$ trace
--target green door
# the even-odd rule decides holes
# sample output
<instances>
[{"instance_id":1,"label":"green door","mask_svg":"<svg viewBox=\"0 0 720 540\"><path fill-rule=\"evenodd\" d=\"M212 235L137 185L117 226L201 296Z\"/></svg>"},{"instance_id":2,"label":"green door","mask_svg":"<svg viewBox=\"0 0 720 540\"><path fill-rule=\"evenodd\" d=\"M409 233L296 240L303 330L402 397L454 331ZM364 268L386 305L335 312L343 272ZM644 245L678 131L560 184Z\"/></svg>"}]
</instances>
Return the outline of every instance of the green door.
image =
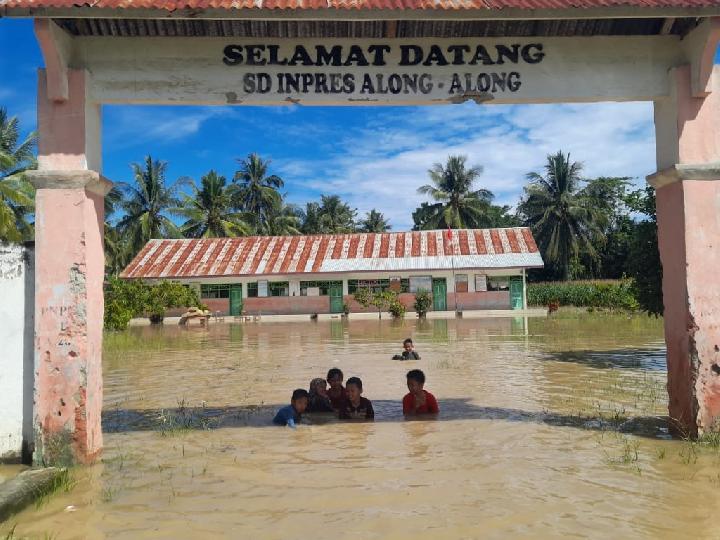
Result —
<instances>
[{"instance_id":1,"label":"green door","mask_svg":"<svg viewBox=\"0 0 720 540\"><path fill-rule=\"evenodd\" d=\"M330 299L330 313L343 313L343 286L342 282L332 282L329 287L328 292Z\"/></svg>"},{"instance_id":2,"label":"green door","mask_svg":"<svg viewBox=\"0 0 720 540\"><path fill-rule=\"evenodd\" d=\"M230 314L232 316L240 316L243 309L242 285L233 285L230 290L229 294Z\"/></svg>"},{"instance_id":3,"label":"green door","mask_svg":"<svg viewBox=\"0 0 720 540\"><path fill-rule=\"evenodd\" d=\"M522 277L511 277L509 281L510 301L510 305L512 310L518 310L523 309L523 282Z\"/></svg>"},{"instance_id":4,"label":"green door","mask_svg":"<svg viewBox=\"0 0 720 540\"><path fill-rule=\"evenodd\" d=\"M447 292L446 281L444 278L432 279L433 311L443 311L447 310Z\"/></svg>"}]
</instances>

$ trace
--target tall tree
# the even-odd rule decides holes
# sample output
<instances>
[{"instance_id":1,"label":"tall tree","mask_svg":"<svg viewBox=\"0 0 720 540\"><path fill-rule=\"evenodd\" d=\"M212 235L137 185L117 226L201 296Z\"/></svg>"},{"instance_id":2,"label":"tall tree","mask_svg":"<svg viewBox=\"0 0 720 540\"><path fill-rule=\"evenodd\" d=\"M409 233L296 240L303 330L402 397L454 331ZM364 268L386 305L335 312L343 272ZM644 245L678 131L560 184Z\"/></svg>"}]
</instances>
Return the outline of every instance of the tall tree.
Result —
<instances>
[{"instance_id":1,"label":"tall tree","mask_svg":"<svg viewBox=\"0 0 720 540\"><path fill-rule=\"evenodd\" d=\"M194 238L209 237L234 237L250 234L252 227L246 222L247 216L242 213L233 211L232 190L224 176L220 176L212 169L205 175L201 177L201 185L200 189L193 184L191 188L193 192L191 195L184 194L182 206L172 209L172 213L184 217L187 221L180 227L185 236Z\"/></svg>"},{"instance_id":2,"label":"tall tree","mask_svg":"<svg viewBox=\"0 0 720 540\"><path fill-rule=\"evenodd\" d=\"M488 220L488 209L494 196L488 189L474 189L474 185L482 173L482 166L466 167L467 156L454 156L450 155L444 166L438 162L428 171L432 184L423 185L418 189L418 193L428 195L435 203L425 206L422 228L427 229L450 228L475 228L487 226Z\"/></svg>"},{"instance_id":3,"label":"tall tree","mask_svg":"<svg viewBox=\"0 0 720 540\"><path fill-rule=\"evenodd\" d=\"M17 117L9 117L5 108L0 108L0 240L17 242L31 239L34 234L33 228L28 218L34 212L34 189L25 178L24 174L28 169L35 168L36 164L33 152L37 136L33 131L20 143L20 129Z\"/></svg>"},{"instance_id":4,"label":"tall tree","mask_svg":"<svg viewBox=\"0 0 720 540\"><path fill-rule=\"evenodd\" d=\"M274 211L267 221L266 228L264 233L273 236L280 236L297 235L301 234L301 223L303 211L294 205L286 204L283 202L278 210Z\"/></svg>"},{"instance_id":5,"label":"tall tree","mask_svg":"<svg viewBox=\"0 0 720 540\"><path fill-rule=\"evenodd\" d=\"M105 215L104 230L105 270L107 275L116 275L120 273L130 261L129 248L129 244L126 239L112 223L113 216L122 204L123 194L120 186L114 185L106 195L104 201L104 211Z\"/></svg>"},{"instance_id":6,"label":"tall tree","mask_svg":"<svg viewBox=\"0 0 720 540\"><path fill-rule=\"evenodd\" d=\"M307 202L304 210L301 211L301 232L304 234L318 234L322 233L321 218L321 208L319 203L315 202Z\"/></svg>"},{"instance_id":7,"label":"tall tree","mask_svg":"<svg viewBox=\"0 0 720 540\"><path fill-rule=\"evenodd\" d=\"M359 230L363 232L376 233L380 233L385 232L391 229L391 227L383 214L375 209L373 209L367 213L365 218L360 223Z\"/></svg>"},{"instance_id":8,"label":"tall tree","mask_svg":"<svg viewBox=\"0 0 720 540\"><path fill-rule=\"evenodd\" d=\"M167 162L153 160L151 156L147 156L143 164L137 163L131 164L134 178L134 185L128 184L122 184L124 199L120 205L125 214L118 223L118 229L127 239L130 251L134 256L151 238L178 238L182 237L181 231L168 216L170 210L175 208L179 205L178 192L180 186L188 183L187 179L181 179L170 185L166 185L166 176Z\"/></svg>"},{"instance_id":9,"label":"tall tree","mask_svg":"<svg viewBox=\"0 0 720 540\"><path fill-rule=\"evenodd\" d=\"M233 191L234 202L236 207L252 216L253 223L257 231L265 229L268 221L274 212L281 208L282 202L282 197L278 190L284 186L283 180L275 175L268 175L270 160L264 160L257 154L253 153L243 160L237 160L241 168L235 173L233 181L237 183Z\"/></svg>"},{"instance_id":10,"label":"tall tree","mask_svg":"<svg viewBox=\"0 0 720 540\"><path fill-rule=\"evenodd\" d=\"M335 195L322 195L320 207L320 228L323 233L337 234L342 233L350 233L355 231L355 220L357 211L341 200L339 196Z\"/></svg>"},{"instance_id":11,"label":"tall tree","mask_svg":"<svg viewBox=\"0 0 720 540\"><path fill-rule=\"evenodd\" d=\"M565 281L571 278L571 263L582 249L595 258L596 251L593 245L593 239L599 232L599 224L603 222L602 212L593 206L593 199L580 190L582 163L570 162L570 155L565 155L560 151L553 155L548 155L544 176L535 172L528 173L527 178L530 183L525 189L525 194L519 205L519 213L524 216L527 224L532 228L546 262L554 266Z\"/></svg>"},{"instance_id":12,"label":"tall tree","mask_svg":"<svg viewBox=\"0 0 720 540\"><path fill-rule=\"evenodd\" d=\"M636 224L629 247L629 255L627 261L627 270L629 275L633 277L636 296L642 309L649 313L657 316L662 315L664 310L662 288L663 268L659 253L657 230L655 189L649 186L630 193L626 198L626 203L633 212L644 214L644 218Z\"/></svg>"}]
</instances>

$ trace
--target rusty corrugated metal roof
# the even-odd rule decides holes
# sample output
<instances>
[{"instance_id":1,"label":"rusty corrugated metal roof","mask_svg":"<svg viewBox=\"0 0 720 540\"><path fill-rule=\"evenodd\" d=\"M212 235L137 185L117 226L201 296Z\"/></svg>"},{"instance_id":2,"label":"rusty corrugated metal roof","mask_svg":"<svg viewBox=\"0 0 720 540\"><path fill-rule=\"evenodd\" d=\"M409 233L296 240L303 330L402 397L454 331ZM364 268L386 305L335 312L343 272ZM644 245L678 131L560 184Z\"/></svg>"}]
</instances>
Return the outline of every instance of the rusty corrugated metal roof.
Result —
<instances>
[{"instance_id":1,"label":"rusty corrugated metal roof","mask_svg":"<svg viewBox=\"0 0 720 540\"><path fill-rule=\"evenodd\" d=\"M221 9L231 10L262 9L297 10L320 9L357 10L481 10L495 11L509 9L518 10L550 10L632 7L649 8L692 8L715 7L720 4L717 0L0 0L0 6L11 8L61 8L90 7L94 9L146 9L171 11L182 10Z\"/></svg>"},{"instance_id":2,"label":"rusty corrugated metal roof","mask_svg":"<svg viewBox=\"0 0 720 540\"><path fill-rule=\"evenodd\" d=\"M507 228L503 229L464 229L452 231L450 239L447 231L420 231L389 233L367 233L328 235L194 239L155 239L147 243L120 276L124 278L179 278L280 275L344 272L422 270L460 268L487 268L542 267L543 262L529 228Z\"/></svg>"}]
</instances>

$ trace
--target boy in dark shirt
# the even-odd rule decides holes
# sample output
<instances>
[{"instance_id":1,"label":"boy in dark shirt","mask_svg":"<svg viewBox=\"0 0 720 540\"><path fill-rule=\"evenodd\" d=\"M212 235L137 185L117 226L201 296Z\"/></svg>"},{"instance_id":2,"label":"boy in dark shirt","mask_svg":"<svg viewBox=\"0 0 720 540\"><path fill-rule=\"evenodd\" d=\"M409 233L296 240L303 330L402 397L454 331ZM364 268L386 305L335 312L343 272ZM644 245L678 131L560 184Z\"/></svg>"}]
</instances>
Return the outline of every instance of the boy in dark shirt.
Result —
<instances>
[{"instance_id":1,"label":"boy in dark shirt","mask_svg":"<svg viewBox=\"0 0 720 540\"><path fill-rule=\"evenodd\" d=\"M346 387L346 391L348 399L345 403L344 408L340 410L340 419L361 419L370 420L374 419L374 412L371 401L361 396L362 392L362 382L360 378L356 377L352 377L347 380Z\"/></svg>"},{"instance_id":2,"label":"boy in dark shirt","mask_svg":"<svg viewBox=\"0 0 720 540\"><path fill-rule=\"evenodd\" d=\"M295 429L296 424L300 422L302 413L305 411L308 403L308 392L303 389L297 389L293 392L290 405L281 408L277 413L273 420L273 424L284 426L286 425Z\"/></svg>"},{"instance_id":3,"label":"boy in dark shirt","mask_svg":"<svg viewBox=\"0 0 720 540\"><path fill-rule=\"evenodd\" d=\"M414 350L414 346L413 342L411 338L406 338L403 343L403 348L404 350L402 354L393 356L393 360L421 360L420 355Z\"/></svg>"},{"instance_id":4,"label":"boy in dark shirt","mask_svg":"<svg viewBox=\"0 0 720 540\"><path fill-rule=\"evenodd\" d=\"M403 401L403 415L410 416L425 414L439 414L439 407L436 398L429 392L424 390L425 376L423 372L417 368L408 372L406 376L409 393L404 396Z\"/></svg>"},{"instance_id":5,"label":"boy in dark shirt","mask_svg":"<svg viewBox=\"0 0 720 540\"><path fill-rule=\"evenodd\" d=\"M327 391L327 396L330 400L332 406L335 411L339 411L343 409L346 401L347 401L347 397L345 389L342 384L344 376L342 371L338 368L331 368L328 372L327 377L327 381L330 387Z\"/></svg>"}]
</instances>

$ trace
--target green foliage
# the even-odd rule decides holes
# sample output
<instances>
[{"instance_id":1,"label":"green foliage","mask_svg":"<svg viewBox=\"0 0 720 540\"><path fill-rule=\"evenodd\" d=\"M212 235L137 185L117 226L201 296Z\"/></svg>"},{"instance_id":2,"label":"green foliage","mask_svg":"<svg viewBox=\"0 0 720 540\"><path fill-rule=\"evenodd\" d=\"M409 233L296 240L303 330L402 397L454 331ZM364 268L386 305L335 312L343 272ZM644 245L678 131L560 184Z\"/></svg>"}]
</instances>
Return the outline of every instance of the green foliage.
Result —
<instances>
[{"instance_id":1,"label":"green foliage","mask_svg":"<svg viewBox=\"0 0 720 540\"><path fill-rule=\"evenodd\" d=\"M429 291L424 290L420 290L415 294L414 309L420 318L425 317L427 313L432 305L432 297Z\"/></svg>"},{"instance_id":2,"label":"green foliage","mask_svg":"<svg viewBox=\"0 0 720 540\"><path fill-rule=\"evenodd\" d=\"M388 231L391 228L388 221L382 213L374 209L368 212L364 220L361 221L359 225L359 231L370 233L380 233Z\"/></svg>"},{"instance_id":3,"label":"green foliage","mask_svg":"<svg viewBox=\"0 0 720 540\"><path fill-rule=\"evenodd\" d=\"M635 310L639 308L639 304L635 297L633 281L629 280L620 280L616 281L587 281L530 283L527 288L528 304L532 306L546 306L556 302L562 306L567 306Z\"/></svg>"},{"instance_id":4,"label":"green foliage","mask_svg":"<svg viewBox=\"0 0 720 540\"><path fill-rule=\"evenodd\" d=\"M389 311L392 305L397 312L398 306L393 306L395 302L399 304L397 292L386 290L388 291L374 292L368 288L359 288L354 294L354 299L361 305L366 308L370 306L375 307L378 311L379 318L381 318L382 311ZM403 315L405 309L402 305Z\"/></svg>"},{"instance_id":5,"label":"green foliage","mask_svg":"<svg viewBox=\"0 0 720 540\"><path fill-rule=\"evenodd\" d=\"M104 322L106 330L124 330L131 319L136 317L147 316L154 322L161 322L167 308L201 306L196 291L179 283L168 281L163 281L153 285L147 284L137 280L122 280L113 277L108 280L105 289L105 307Z\"/></svg>"},{"instance_id":6,"label":"green foliage","mask_svg":"<svg viewBox=\"0 0 720 540\"><path fill-rule=\"evenodd\" d=\"M474 189L474 185L482 173L482 166L466 167L467 156L448 156L446 164L436 163L428 172L432 183L419 187L418 193L429 196L434 202L430 204L425 203L412 215L418 229L473 228L485 226L488 220L488 211L494 196L488 189Z\"/></svg>"},{"instance_id":7,"label":"green foliage","mask_svg":"<svg viewBox=\"0 0 720 540\"><path fill-rule=\"evenodd\" d=\"M627 268L629 275L633 277L635 294L642 310L652 315L658 316L662 315L664 310L662 290L663 269L659 254L658 245L655 202L655 190L649 186L644 189L632 192L628 197L627 204L633 211L644 214L648 217L636 224L630 243Z\"/></svg>"},{"instance_id":8,"label":"green foliage","mask_svg":"<svg viewBox=\"0 0 720 540\"><path fill-rule=\"evenodd\" d=\"M19 142L20 134L20 127L17 117L8 117L6 108L0 108L0 241L18 242L32 239L34 234L33 227L28 218L34 213L34 190L25 177L25 171L36 168L36 163L33 152L37 137L35 132L29 134L24 141Z\"/></svg>"},{"instance_id":9,"label":"green foliage","mask_svg":"<svg viewBox=\"0 0 720 540\"><path fill-rule=\"evenodd\" d=\"M186 237L193 238L222 237L233 237L245 235L251 233L251 228L246 222L247 216L240 212L234 212L232 206L232 191L231 186L227 186L225 177L219 175L212 170L201 178L201 189L192 184L193 195L185 195L182 205L172 210L175 215L184 217L188 220L182 225L181 230Z\"/></svg>"},{"instance_id":10,"label":"green foliage","mask_svg":"<svg viewBox=\"0 0 720 540\"><path fill-rule=\"evenodd\" d=\"M388 310L391 314L394 319L403 319L406 312L406 307L398 300L397 296L392 300L391 300L388 306Z\"/></svg>"},{"instance_id":11,"label":"green foliage","mask_svg":"<svg viewBox=\"0 0 720 540\"><path fill-rule=\"evenodd\" d=\"M135 163L131 165L134 176L135 185L125 184L121 185L124 196L120 205L124 213L117 225L119 231L128 244L128 248L132 254L137 253L151 238L182 238L182 233L167 214L180 205L177 197L178 189L184 184L188 183L188 179L183 178L168 187L165 178L167 162L153 160L151 156L147 156L143 164Z\"/></svg>"},{"instance_id":12,"label":"green foliage","mask_svg":"<svg viewBox=\"0 0 720 540\"><path fill-rule=\"evenodd\" d=\"M564 280L570 280L573 260L582 251L594 260L597 256L593 241L602 235L601 227L606 219L602 205L598 205L597 197L579 188L581 178L582 164L570 161L570 156L560 151L553 155L548 155L544 176L534 172L528 173L527 177L530 183L525 189L525 194L518 207L519 214L524 216L526 224L532 228L545 262L555 267Z\"/></svg>"},{"instance_id":13,"label":"green foliage","mask_svg":"<svg viewBox=\"0 0 720 540\"><path fill-rule=\"evenodd\" d=\"M247 213L251 220L257 234L266 234L268 229L268 223L282 208L282 197L279 191L284 185L284 181L276 175L268 175L270 160L263 160L257 153L251 153L243 160L237 160L241 168L236 172L233 179L234 183L231 189L232 196L235 207Z\"/></svg>"}]
</instances>

